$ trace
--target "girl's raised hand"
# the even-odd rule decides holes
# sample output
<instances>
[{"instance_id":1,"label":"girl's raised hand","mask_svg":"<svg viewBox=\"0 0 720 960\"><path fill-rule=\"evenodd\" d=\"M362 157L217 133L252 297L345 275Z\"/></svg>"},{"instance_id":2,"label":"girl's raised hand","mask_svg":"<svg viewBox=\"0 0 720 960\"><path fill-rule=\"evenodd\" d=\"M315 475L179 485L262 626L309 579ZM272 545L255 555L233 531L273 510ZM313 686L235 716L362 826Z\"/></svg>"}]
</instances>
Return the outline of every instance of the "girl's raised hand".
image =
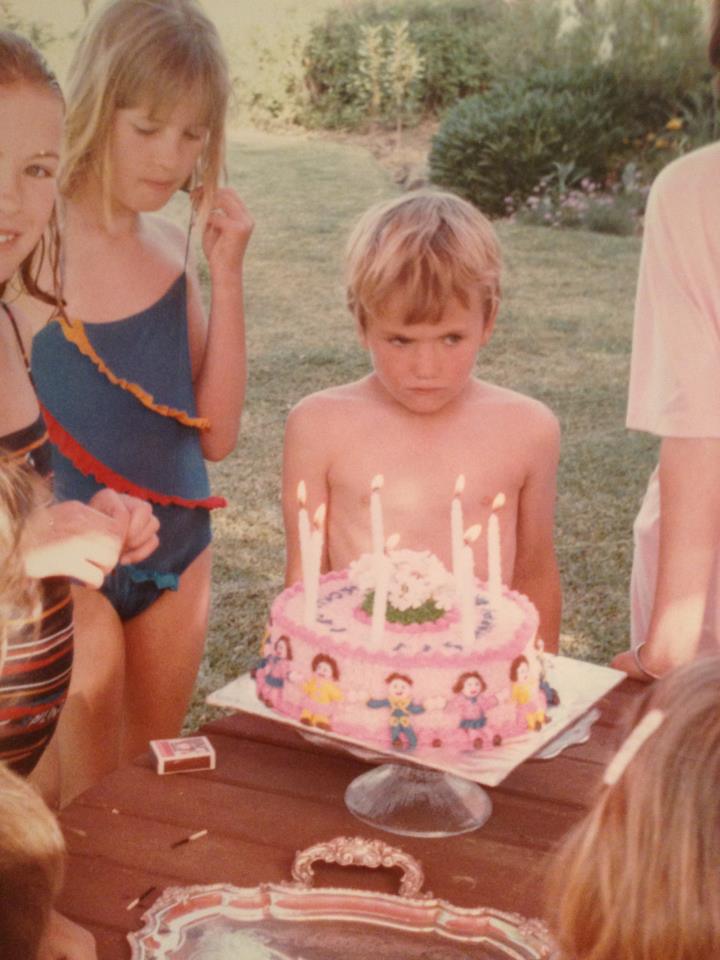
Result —
<instances>
[{"instance_id":1,"label":"girl's raised hand","mask_svg":"<svg viewBox=\"0 0 720 960\"><path fill-rule=\"evenodd\" d=\"M232 188L222 188L216 192L203 234L203 250L207 259L213 282L239 278L246 249L254 227L254 220L244 203Z\"/></svg>"},{"instance_id":2,"label":"girl's raised hand","mask_svg":"<svg viewBox=\"0 0 720 960\"><path fill-rule=\"evenodd\" d=\"M137 563L149 556L159 545L158 532L159 522L155 516L149 503L133 496L119 493L109 488L104 488L91 499L89 505L95 510L117 521L125 531L119 562L123 564Z\"/></svg>"},{"instance_id":3,"label":"girl's raised hand","mask_svg":"<svg viewBox=\"0 0 720 960\"><path fill-rule=\"evenodd\" d=\"M118 562L127 527L122 518L110 517L78 501L67 501L40 508L30 516L24 538L25 570L28 576L37 579L55 576L68 576L94 587L100 587L106 575Z\"/></svg>"}]
</instances>

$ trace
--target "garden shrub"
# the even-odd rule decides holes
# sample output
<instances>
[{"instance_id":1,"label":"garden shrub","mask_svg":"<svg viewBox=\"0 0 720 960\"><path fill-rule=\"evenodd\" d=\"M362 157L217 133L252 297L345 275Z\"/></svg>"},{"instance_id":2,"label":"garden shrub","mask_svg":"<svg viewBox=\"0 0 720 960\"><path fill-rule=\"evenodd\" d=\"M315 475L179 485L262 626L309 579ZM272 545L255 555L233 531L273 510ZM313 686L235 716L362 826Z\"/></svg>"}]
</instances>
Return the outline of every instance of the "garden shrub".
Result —
<instances>
[{"instance_id":1,"label":"garden shrub","mask_svg":"<svg viewBox=\"0 0 720 960\"><path fill-rule=\"evenodd\" d=\"M600 89L592 83L592 72L588 71L583 84L567 87L564 72L538 71L535 75L463 100L447 113L432 143L429 161L431 179L437 184L456 190L491 215L501 215L505 210L505 197L525 198L542 179L552 173L555 163L572 164L578 177L589 176L596 180L604 179L613 157L622 150L625 131L615 123Z\"/></svg>"},{"instance_id":2,"label":"garden shrub","mask_svg":"<svg viewBox=\"0 0 720 960\"><path fill-rule=\"evenodd\" d=\"M503 0L486 0L481 5L473 0L399 0L389 4L364 3L328 11L323 20L312 28L304 50L305 78L309 101L303 118L309 125L336 126L356 126L367 117L366 104L363 100L360 57L363 28L381 27L407 20L409 40L416 46L425 68L418 82L416 96L419 110L424 113L433 112L453 103L456 99L485 89L489 81L488 62L484 52L487 35L504 4Z\"/></svg>"}]
</instances>

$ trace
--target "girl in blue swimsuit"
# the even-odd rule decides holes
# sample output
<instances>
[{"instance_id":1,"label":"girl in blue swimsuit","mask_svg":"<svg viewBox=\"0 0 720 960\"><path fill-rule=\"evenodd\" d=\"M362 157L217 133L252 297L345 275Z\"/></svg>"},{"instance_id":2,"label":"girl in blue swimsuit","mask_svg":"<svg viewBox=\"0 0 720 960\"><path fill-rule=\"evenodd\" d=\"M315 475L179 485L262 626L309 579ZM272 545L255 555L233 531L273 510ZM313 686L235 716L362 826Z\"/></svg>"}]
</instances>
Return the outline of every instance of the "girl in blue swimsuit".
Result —
<instances>
[{"instance_id":1,"label":"girl in blue swimsuit","mask_svg":"<svg viewBox=\"0 0 720 960\"><path fill-rule=\"evenodd\" d=\"M245 387L245 362L242 265L253 222L235 191L218 186L223 163L224 121L231 79L216 29L193 0L115 0L101 8L82 37L69 76L64 163L60 178L64 227L63 311L34 339L32 369L51 440L58 496L88 500L101 484L148 500L160 523L160 547L143 562L122 566L105 583L103 596L88 593L76 599L77 616L97 625L98 633L124 636L125 666L121 756L128 758L147 748L148 739L178 735L190 698L205 641L210 583L210 510L225 502L211 495L204 460L222 460L235 447ZM210 314L206 321L185 232L154 214L182 188L189 189L200 223L212 287Z\"/></svg>"}]
</instances>

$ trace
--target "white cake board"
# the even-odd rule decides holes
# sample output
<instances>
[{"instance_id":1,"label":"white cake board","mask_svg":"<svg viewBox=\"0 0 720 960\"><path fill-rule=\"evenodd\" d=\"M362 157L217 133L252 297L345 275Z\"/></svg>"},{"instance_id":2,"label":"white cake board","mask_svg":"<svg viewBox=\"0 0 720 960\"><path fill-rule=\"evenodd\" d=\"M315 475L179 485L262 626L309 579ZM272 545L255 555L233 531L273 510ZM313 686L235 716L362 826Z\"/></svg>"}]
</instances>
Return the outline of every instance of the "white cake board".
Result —
<instances>
[{"instance_id":1,"label":"white cake board","mask_svg":"<svg viewBox=\"0 0 720 960\"><path fill-rule=\"evenodd\" d=\"M334 741L365 760L409 762L451 773L487 786L497 786L522 762L532 757L591 709L595 703L624 679L626 674L611 668L557 655L553 658L552 685L557 688L562 703L550 710L551 721L538 732L533 731L522 737L506 739L501 746L483 751L476 750L465 752L440 748L421 747L410 753L390 749L384 750L376 744L305 726L295 719L279 714L265 706L256 696L254 680L246 673L207 696L207 704L265 717L295 728L311 738ZM586 735L570 743L587 739ZM556 755L550 750L547 755Z\"/></svg>"}]
</instances>

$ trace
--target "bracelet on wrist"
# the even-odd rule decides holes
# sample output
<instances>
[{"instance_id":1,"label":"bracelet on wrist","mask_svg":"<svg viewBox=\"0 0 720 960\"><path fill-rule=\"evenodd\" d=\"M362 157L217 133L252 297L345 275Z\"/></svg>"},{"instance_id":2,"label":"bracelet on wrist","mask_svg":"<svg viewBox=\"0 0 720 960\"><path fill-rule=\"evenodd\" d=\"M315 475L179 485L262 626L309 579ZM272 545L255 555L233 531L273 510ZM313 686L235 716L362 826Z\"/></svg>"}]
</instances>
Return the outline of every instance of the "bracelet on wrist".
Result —
<instances>
[{"instance_id":1,"label":"bracelet on wrist","mask_svg":"<svg viewBox=\"0 0 720 960\"><path fill-rule=\"evenodd\" d=\"M642 674L651 679L654 680L660 679L660 675L649 670L643 664L640 657L640 652L645 644L644 642L632 649L632 654L636 665Z\"/></svg>"}]
</instances>

